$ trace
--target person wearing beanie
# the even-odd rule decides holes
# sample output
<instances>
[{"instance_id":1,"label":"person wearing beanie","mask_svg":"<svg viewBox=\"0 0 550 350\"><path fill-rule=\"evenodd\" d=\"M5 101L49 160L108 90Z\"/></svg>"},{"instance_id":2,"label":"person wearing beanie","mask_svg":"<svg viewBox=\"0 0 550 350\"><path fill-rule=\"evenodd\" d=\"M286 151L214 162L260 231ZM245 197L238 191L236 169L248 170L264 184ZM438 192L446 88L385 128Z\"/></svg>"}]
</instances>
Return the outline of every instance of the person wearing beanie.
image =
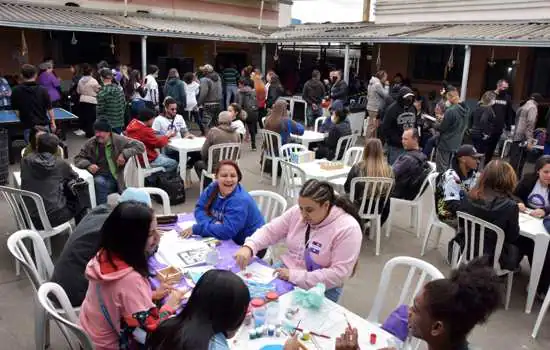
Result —
<instances>
[{"instance_id":1,"label":"person wearing beanie","mask_svg":"<svg viewBox=\"0 0 550 350\"><path fill-rule=\"evenodd\" d=\"M175 137L178 132L174 129L169 130L163 135L157 135L155 131L152 127L156 116L154 111L147 108L145 108L140 111L137 119L133 119L128 125L126 129L126 135L131 138L140 141L144 144L147 154L148 160L152 167L163 167L168 172L176 172L179 163L175 160L157 151L156 149L162 149L167 145L171 138Z\"/></svg>"},{"instance_id":2,"label":"person wearing beanie","mask_svg":"<svg viewBox=\"0 0 550 350\"><path fill-rule=\"evenodd\" d=\"M232 125L233 118L231 112L224 111L218 114L218 126L211 128L207 135L201 151L201 160L196 162L194 166L196 172L199 178L201 178L202 170L207 169L208 159L208 152L210 147L218 144L235 143L240 143L240 136ZM213 162L213 169L217 167L217 162Z\"/></svg>"},{"instance_id":3,"label":"person wearing beanie","mask_svg":"<svg viewBox=\"0 0 550 350\"><path fill-rule=\"evenodd\" d=\"M94 124L95 135L84 144L78 155L75 156L74 161L75 166L82 169L87 169L94 177L97 205L107 203L107 196L111 193L120 192L125 188L124 179L124 167L127 161L132 157L145 151L144 145L140 142L112 132L111 127L104 116L98 116L98 120Z\"/></svg>"},{"instance_id":4,"label":"person wearing beanie","mask_svg":"<svg viewBox=\"0 0 550 350\"><path fill-rule=\"evenodd\" d=\"M113 132L120 135L124 126L124 120L126 104L124 93L120 86L114 83L113 82L113 74L110 68L103 68L99 73L102 83L103 83L101 88L97 95L97 115L101 115L104 116L111 126Z\"/></svg>"},{"instance_id":5,"label":"person wearing beanie","mask_svg":"<svg viewBox=\"0 0 550 350\"><path fill-rule=\"evenodd\" d=\"M72 305L76 307L81 305L85 297L88 286L88 281L85 276L84 272L87 264L98 252L102 228L103 224L114 208L120 203L132 201L143 203L151 207L151 200L149 194L143 190L138 188L128 188L120 195L116 194L109 197L109 202L96 207L87 214L77 226L66 242L62 252L54 267L51 282L61 285L67 294Z\"/></svg>"},{"instance_id":6,"label":"person wearing beanie","mask_svg":"<svg viewBox=\"0 0 550 350\"><path fill-rule=\"evenodd\" d=\"M534 136L534 131L536 127L538 112L538 106L543 98L539 93L533 93L527 101L519 107L516 113L516 125L512 139L512 144L510 150L510 163L516 171L518 178L522 178L523 168L526 161L527 152L531 150L536 143Z\"/></svg>"}]
</instances>

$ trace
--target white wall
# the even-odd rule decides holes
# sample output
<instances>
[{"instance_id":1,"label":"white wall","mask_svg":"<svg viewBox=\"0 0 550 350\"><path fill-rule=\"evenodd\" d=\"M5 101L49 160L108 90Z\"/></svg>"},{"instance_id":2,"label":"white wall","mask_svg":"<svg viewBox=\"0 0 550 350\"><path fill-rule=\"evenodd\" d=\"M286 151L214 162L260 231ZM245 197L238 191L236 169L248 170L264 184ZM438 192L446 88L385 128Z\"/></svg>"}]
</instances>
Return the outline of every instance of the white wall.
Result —
<instances>
[{"instance_id":1,"label":"white wall","mask_svg":"<svg viewBox=\"0 0 550 350\"><path fill-rule=\"evenodd\" d=\"M292 16L291 13L292 5L279 3L279 15L278 26L280 27L284 27L290 25Z\"/></svg>"}]
</instances>

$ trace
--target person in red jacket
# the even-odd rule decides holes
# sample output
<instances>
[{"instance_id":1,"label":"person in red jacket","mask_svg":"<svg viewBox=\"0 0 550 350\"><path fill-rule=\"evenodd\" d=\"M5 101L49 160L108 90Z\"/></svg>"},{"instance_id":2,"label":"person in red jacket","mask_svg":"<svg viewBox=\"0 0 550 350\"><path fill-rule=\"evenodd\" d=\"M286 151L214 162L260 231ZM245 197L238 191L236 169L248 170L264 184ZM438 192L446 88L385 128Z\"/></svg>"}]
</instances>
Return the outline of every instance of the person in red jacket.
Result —
<instances>
[{"instance_id":1,"label":"person in red jacket","mask_svg":"<svg viewBox=\"0 0 550 350\"><path fill-rule=\"evenodd\" d=\"M173 129L169 130L165 135L160 136L156 134L152 126L155 116L155 111L145 108L139 112L138 118L131 121L126 129L126 136L142 142L145 146L148 159L152 167L163 167L168 172L175 172L178 166L178 162L155 150L165 147L168 144L169 140L176 135L176 131Z\"/></svg>"}]
</instances>

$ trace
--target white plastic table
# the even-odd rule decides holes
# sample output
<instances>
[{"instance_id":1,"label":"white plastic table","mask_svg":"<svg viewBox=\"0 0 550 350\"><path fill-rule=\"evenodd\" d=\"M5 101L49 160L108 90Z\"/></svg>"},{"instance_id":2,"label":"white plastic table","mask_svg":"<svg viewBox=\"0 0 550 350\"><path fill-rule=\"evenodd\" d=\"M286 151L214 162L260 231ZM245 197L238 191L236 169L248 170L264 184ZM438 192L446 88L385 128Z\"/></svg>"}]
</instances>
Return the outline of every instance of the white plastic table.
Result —
<instances>
[{"instance_id":1,"label":"white plastic table","mask_svg":"<svg viewBox=\"0 0 550 350\"><path fill-rule=\"evenodd\" d=\"M186 177L188 152L192 152L201 151L201 150L206 139L205 137L196 137L192 139L185 138L175 139L171 139L167 146L169 148L175 150L179 152L179 160L180 176L185 183Z\"/></svg>"},{"instance_id":2,"label":"white plastic table","mask_svg":"<svg viewBox=\"0 0 550 350\"><path fill-rule=\"evenodd\" d=\"M89 193L90 197L91 206L93 209L96 205L95 185L93 175L88 171L84 169L77 168L77 167L71 164L71 168L78 174L80 178L84 179L88 184ZM22 187L21 186L21 172L13 172L14 185L18 188Z\"/></svg>"},{"instance_id":3,"label":"white plastic table","mask_svg":"<svg viewBox=\"0 0 550 350\"><path fill-rule=\"evenodd\" d=\"M282 325L288 322L294 327L301 320L299 327L314 332L322 334L330 337L330 339L321 338L313 336L315 343L311 341L303 342L308 349L326 349L335 349L335 340L346 330L348 320L353 328L357 328L359 336L359 345L362 350L377 350L385 347L394 345L393 341L395 337L382 329L377 325L368 321L339 305L325 298L322 305L319 310L309 310L297 305L293 305L293 293L291 292L284 295L279 298L279 318ZM280 345L284 344L287 338L285 335L278 337L269 337L267 336L253 340L249 340L248 330L253 328L253 326L243 326L235 338L228 341L231 349L240 349L257 350L267 345ZM300 311L290 320L286 320L285 315L286 310L291 307L294 308L298 307ZM372 333L376 334L376 344L370 345L370 336Z\"/></svg>"},{"instance_id":4,"label":"white plastic table","mask_svg":"<svg viewBox=\"0 0 550 350\"><path fill-rule=\"evenodd\" d=\"M314 178L322 181L326 181L342 177L346 177L351 169L351 166L345 166L340 169L330 170L326 170L322 169L320 164L328 160L314 160L316 161L306 163L296 164L299 167L304 171L306 175L306 179Z\"/></svg>"},{"instance_id":5,"label":"white plastic table","mask_svg":"<svg viewBox=\"0 0 550 350\"><path fill-rule=\"evenodd\" d=\"M535 297L537 288L550 241L550 235L543 226L542 219L534 218L526 214L520 213L519 222L520 230L520 234L525 237L532 239L534 241L533 264L532 263L528 287L528 293L525 312L529 314L531 312Z\"/></svg>"},{"instance_id":6,"label":"white plastic table","mask_svg":"<svg viewBox=\"0 0 550 350\"><path fill-rule=\"evenodd\" d=\"M320 142L324 140L327 136L327 134L313 131L309 130L305 130L303 135L297 135L291 134L291 138L297 141L307 147L309 147L309 144L315 142Z\"/></svg>"}]
</instances>

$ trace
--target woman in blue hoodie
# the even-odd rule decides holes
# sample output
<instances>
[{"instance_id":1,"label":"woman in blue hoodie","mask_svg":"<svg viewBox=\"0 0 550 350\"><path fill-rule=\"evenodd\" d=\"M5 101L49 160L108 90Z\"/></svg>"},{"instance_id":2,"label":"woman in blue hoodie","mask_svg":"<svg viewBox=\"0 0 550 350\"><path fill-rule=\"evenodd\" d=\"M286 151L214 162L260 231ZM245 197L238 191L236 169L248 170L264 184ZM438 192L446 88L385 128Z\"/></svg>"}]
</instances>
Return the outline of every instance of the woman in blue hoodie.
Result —
<instances>
[{"instance_id":1,"label":"woman in blue hoodie","mask_svg":"<svg viewBox=\"0 0 550 350\"><path fill-rule=\"evenodd\" d=\"M213 237L222 240L232 239L237 245L243 245L243 241L266 223L255 201L241 185L242 174L237 164L230 160L222 160L215 171L216 181L212 182L202 193L196 205L194 213L196 224L183 232L182 237L188 237L192 235L207 237Z\"/></svg>"}]
</instances>

